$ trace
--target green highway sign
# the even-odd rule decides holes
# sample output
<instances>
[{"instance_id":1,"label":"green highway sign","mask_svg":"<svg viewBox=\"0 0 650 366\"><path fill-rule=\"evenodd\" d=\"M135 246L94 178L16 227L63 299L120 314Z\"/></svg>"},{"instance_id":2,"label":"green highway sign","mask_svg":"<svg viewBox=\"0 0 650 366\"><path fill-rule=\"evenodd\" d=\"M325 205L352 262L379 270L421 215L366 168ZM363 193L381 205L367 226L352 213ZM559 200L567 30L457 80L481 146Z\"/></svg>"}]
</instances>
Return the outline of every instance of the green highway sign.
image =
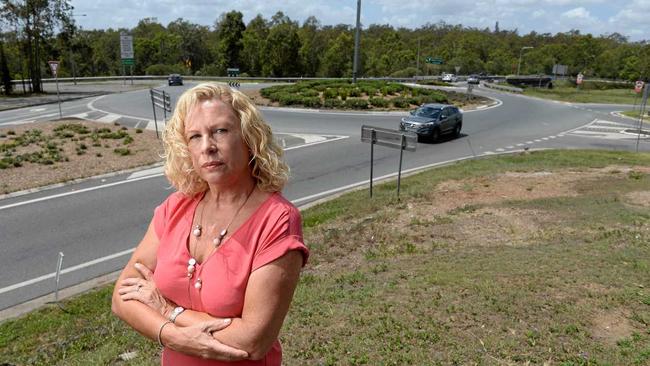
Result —
<instances>
[{"instance_id":1,"label":"green highway sign","mask_svg":"<svg viewBox=\"0 0 650 366\"><path fill-rule=\"evenodd\" d=\"M132 58L124 58L126 59L122 59L122 64L125 65L129 65L133 66L135 64L135 60Z\"/></svg>"},{"instance_id":2,"label":"green highway sign","mask_svg":"<svg viewBox=\"0 0 650 366\"><path fill-rule=\"evenodd\" d=\"M426 63L441 65L443 64L443 62L442 58L435 57L437 58L431 57L426 57L425 60Z\"/></svg>"}]
</instances>

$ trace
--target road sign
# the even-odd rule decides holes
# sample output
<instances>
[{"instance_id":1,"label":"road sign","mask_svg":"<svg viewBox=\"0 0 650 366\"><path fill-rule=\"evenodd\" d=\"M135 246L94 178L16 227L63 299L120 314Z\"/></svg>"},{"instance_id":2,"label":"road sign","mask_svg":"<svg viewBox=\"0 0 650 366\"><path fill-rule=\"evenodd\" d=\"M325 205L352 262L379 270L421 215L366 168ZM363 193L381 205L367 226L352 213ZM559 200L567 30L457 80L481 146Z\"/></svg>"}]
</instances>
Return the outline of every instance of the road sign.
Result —
<instances>
[{"instance_id":1,"label":"road sign","mask_svg":"<svg viewBox=\"0 0 650 366\"><path fill-rule=\"evenodd\" d=\"M461 68L461 66L455 66L456 75L457 74L458 74Z\"/></svg>"},{"instance_id":2,"label":"road sign","mask_svg":"<svg viewBox=\"0 0 650 366\"><path fill-rule=\"evenodd\" d=\"M583 77L584 77L582 73L579 73L577 76L576 80L576 84L581 85L583 81Z\"/></svg>"},{"instance_id":3,"label":"road sign","mask_svg":"<svg viewBox=\"0 0 650 366\"><path fill-rule=\"evenodd\" d=\"M132 58L126 58L122 59L122 65L128 65L133 66L135 64L135 60Z\"/></svg>"},{"instance_id":4,"label":"road sign","mask_svg":"<svg viewBox=\"0 0 650 366\"><path fill-rule=\"evenodd\" d=\"M57 77L59 63L61 62L57 61L48 61L49 67L50 65L51 71L52 73L55 78Z\"/></svg>"},{"instance_id":5,"label":"road sign","mask_svg":"<svg viewBox=\"0 0 650 366\"><path fill-rule=\"evenodd\" d=\"M640 93L643 89L644 85L644 82L640 80L635 82L635 91L636 93Z\"/></svg>"},{"instance_id":6,"label":"road sign","mask_svg":"<svg viewBox=\"0 0 650 366\"><path fill-rule=\"evenodd\" d=\"M443 60L440 58L426 57L425 60L426 63L441 65L443 64Z\"/></svg>"},{"instance_id":7,"label":"road sign","mask_svg":"<svg viewBox=\"0 0 650 366\"><path fill-rule=\"evenodd\" d=\"M121 34L120 35L120 40L121 58L124 59L134 59L133 42L133 36L127 35L123 33Z\"/></svg>"}]
</instances>

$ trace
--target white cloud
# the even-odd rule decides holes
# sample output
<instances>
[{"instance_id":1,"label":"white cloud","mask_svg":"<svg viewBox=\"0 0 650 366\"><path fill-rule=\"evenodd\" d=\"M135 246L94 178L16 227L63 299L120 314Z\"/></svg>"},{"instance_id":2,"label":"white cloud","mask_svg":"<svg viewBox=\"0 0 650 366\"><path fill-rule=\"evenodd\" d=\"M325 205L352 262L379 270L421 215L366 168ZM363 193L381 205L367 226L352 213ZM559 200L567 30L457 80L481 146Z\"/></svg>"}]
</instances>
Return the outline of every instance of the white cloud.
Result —
<instances>
[{"instance_id":1,"label":"white cloud","mask_svg":"<svg viewBox=\"0 0 650 366\"><path fill-rule=\"evenodd\" d=\"M589 11L582 7L578 7L580 8L575 8L570 10L563 13L562 14L563 17L569 18L586 19L590 19L591 17Z\"/></svg>"}]
</instances>

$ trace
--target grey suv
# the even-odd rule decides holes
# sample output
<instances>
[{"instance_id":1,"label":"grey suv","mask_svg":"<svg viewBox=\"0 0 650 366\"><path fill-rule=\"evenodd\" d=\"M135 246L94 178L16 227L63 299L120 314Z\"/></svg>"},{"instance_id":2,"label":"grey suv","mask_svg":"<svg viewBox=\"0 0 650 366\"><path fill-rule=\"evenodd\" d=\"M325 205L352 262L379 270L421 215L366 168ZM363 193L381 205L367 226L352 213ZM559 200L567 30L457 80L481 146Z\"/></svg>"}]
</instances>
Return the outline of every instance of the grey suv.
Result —
<instances>
[{"instance_id":1,"label":"grey suv","mask_svg":"<svg viewBox=\"0 0 650 366\"><path fill-rule=\"evenodd\" d=\"M168 84L169 86L176 85L183 85L183 79L181 75L179 74L170 74L168 78Z\"/></svg>"},{"instance_id":2,"label":"grey suv","mask_svg":"<svg viewBox=\"0 0 650 366\"><path fill-rule=\"evenodd\" d=\"M429 139L435 141L439 139L442 134L451 133L455 138L460 135L462 127L462 112L456 107L452 105L440 104L423 104L422 106L410 112L410 116L402 118L399 127L400 130L414 132L420 137Z\"/></svg>"}]
</instances>

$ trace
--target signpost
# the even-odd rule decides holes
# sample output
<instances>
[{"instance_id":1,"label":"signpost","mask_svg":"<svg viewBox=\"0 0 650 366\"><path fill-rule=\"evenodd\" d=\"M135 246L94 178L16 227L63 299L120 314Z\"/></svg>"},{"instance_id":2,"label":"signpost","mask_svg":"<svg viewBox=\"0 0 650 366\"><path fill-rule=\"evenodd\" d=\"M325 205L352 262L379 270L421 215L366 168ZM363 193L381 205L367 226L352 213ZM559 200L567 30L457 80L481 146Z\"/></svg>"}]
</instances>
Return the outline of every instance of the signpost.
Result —
<instances>
[{"instance_id":1,"label":"signpost","mask_svg":"<svg viewBox=\"0 0 650 366\"><path fill-rule=\"evenodd\" d=\"M164 91L154 89L150 89L150 94L152 103L155 127L157 138L159 138L157 123L156 111L156 107L162 108L164 113L164 122L166 125L167 112L171 112L171 102L170 95Z\"/></svg>"},{"instance_id":2,"label":"signpost","mask_svg":"<svg viewBox=\"0 0 650 366\"><path fill-rule=\"evenodd\" d=\"M635 82L635 89L634 89L637 94L642 92L644 86L644 82L640 80L639 80Z\"/></svg>"},{"instance_id":3,"label":"signpost","mask_svg":"<svg viewBox=\"0 0 650 366\"><path fill-rule=\"evenodd\" d=\"M125 66L129 66L131 77L133 74L133 67L135 64L134 55L133 40L133 36L122 33L120 35L120 45L122 65L123 77L125 74ZM133 86L133 78L131 78L131 83Z\"/></svg>"},{"instance_id":4,"label":"signpost","mask_svg":"<svg viewBox=\"0 0 650 366\"><path fill-rule=\"evenodd\" d=\"M55 78L57 93L58 104L59 110L59 115L61 119L62 117L61 103L60 96L58 80L58 69L60 62L58 61L48 61L48 63L50 67L52 73Z\"/></svg>"},{"instance_id":5,"label":"signpost","mask_svg":"<svg viewBox=\"0 0 650 366\"><path fill-rule=\"evenodd\" d=\"M582 84L584 75L581 73L580 72L577 76L576 80L576 84L578 85Z\"/></svg>"},{"instance_id":6,"label":"signpost","mask_svg":"<svg viewBox=\"0 0 650 366\"><path fill-rule=\"evenodd\" d=\"M636 151L638 154L639 148L639 144L641 132L643 131L643 121L644 115L646 108L650 90L650 85L645 85L642 98L640 105L639 116L639 127L636 145Z\"/></svg>"},{"instance_id":7,"label":"signpost","mask_svg":"<svg viewBox=\"0 0 650 366\"><path fill-rule=\"evenodd\" d=\"M403 150L412 151L416 151L417 145L417 135L411 132L395 130L371 126L363 125L361 133L361 141L366 142L371 144L370 180L370 197L372 197L373 177L374 151L374 146L375 144L388 147L400 149L400 156L398 172L397 194L398 198L400 193L401 175L403 155Z\"/></svg>"}]
</instances>

